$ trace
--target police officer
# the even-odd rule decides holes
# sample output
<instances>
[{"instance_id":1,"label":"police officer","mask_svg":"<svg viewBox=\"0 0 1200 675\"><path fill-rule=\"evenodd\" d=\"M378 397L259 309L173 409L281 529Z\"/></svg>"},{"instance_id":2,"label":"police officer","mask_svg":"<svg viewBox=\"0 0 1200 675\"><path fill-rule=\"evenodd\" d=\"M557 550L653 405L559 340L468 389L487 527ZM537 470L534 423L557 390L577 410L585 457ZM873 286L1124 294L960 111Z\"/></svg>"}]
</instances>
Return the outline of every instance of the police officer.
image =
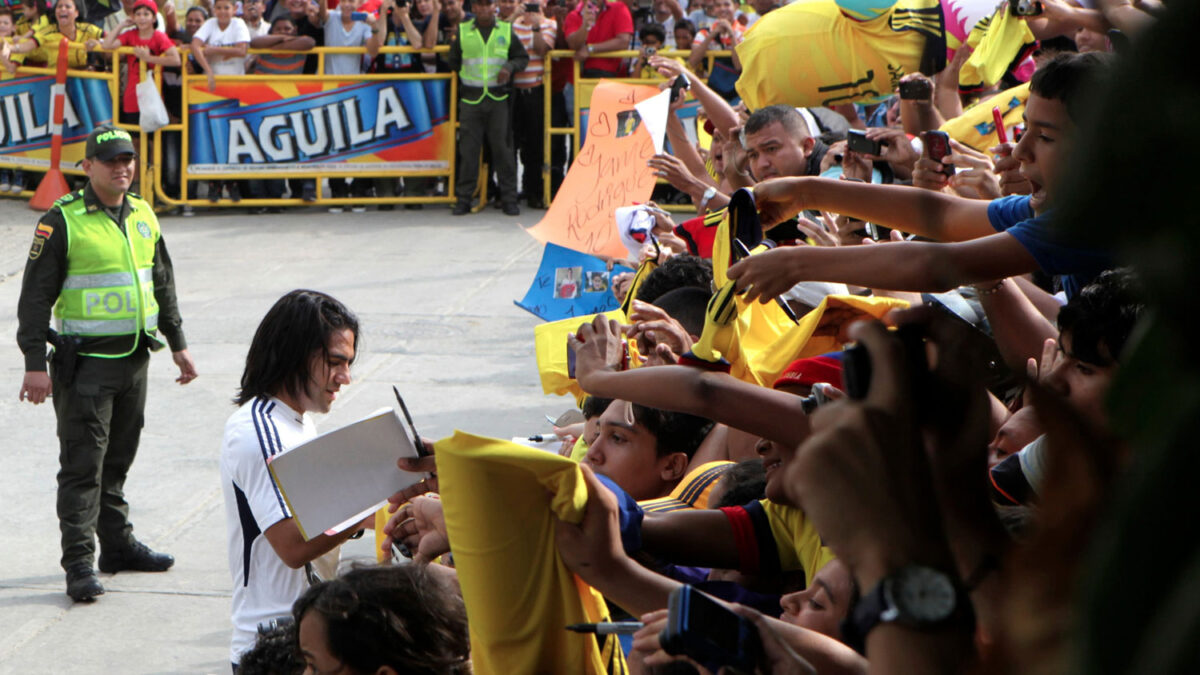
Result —
<instances>
[{"instance_id":1,"label":"police officer","mask_svg":"<svg viewBox=\"0 0 1200 675\"><path fill-rule=\"evenodd\" d=\"M100 543L99 569L107 574L127 570L154 572L167 570L175 562L171 555L154 552L134 538L122 487L137 450L144 410L149 352L164 346L156 335L160 327L181 373L176 382L186 384L198 376L182 332L171 263L154 213L146 201L128 191L137 169L137 158L130 133L106 126L95 129L87 138L82 166L90 181L82 190L60 198L38 223L26 267L18 310L18 343L25 357L25 372L19 398L38 405L52 394L60 443L57 506L68 595L75 601L89 601L105 592L93 568L96 536ZM54 344L48 376L46 343ZM52 307L57 330L49 328Z\"/></svg>"},{"instance_id":2,"label":"police officer","mask_svg":"<svg viewBox=\"0 0 1200 675\"><path fill-rule=\"evenodd\" d=\"M451 45L447 60L451 68L459 73L459 149L456 187L457 203L451 214L463 215L468 212L478 179L480 151L485 140L490 148L492 169L497 175L503 211L506 215L518 215L516 179L516 159L513 147L509 95L511 77L528 65L528 55L520 40L516 39L509 23L496 20L496 0L472 0L473 19L459 24L457 37ZM525 167L536 172L540 167Z\"/></svg>"}]
</instances>

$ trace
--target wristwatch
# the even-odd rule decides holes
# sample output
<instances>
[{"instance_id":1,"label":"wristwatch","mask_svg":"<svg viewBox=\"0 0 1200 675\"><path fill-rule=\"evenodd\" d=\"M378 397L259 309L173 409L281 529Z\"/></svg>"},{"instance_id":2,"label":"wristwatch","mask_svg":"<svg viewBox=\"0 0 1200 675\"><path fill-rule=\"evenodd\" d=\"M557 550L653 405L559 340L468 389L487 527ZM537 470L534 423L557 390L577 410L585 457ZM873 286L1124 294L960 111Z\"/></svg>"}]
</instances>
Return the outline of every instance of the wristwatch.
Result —
<instances>
[{"instance_id":1,"label":"wristwatch","mask_svg":"<svg viewBox=\"0 0 1200 675\"><path fill-rule=\"evenodd\" d=\"M920 630L938 628L950 625L960 625L973 630L975 618L966 590L949 575L937 569L915 565L902 568L886 577L869 593L861 598L850 614L842 623L843 636L846 643L860 653L865 653L866 635L880 623L894 623Z\"/></svg>"},{"instance_id":2,"label":"wristwatch","mask_svg":"<svg viewBox=\"0 0 1200 675\"><path fill-rule=\"evenodd\" d=\"M709 202L717 193L717 189L715 187L709 186L703 194L698 207L701 210L706 209Z\"/></svg>"},{"instance_id":3,"label":"wristwatch","mask_svg":"<svg viewBox=\"0 0 1200 675\"><path fill-rule=\"evenodd\" d=\"M594 45L592 44L588 44L587 47L587 52L589 55L593 54L594 50Z\"/></svg>"}]
</instances>

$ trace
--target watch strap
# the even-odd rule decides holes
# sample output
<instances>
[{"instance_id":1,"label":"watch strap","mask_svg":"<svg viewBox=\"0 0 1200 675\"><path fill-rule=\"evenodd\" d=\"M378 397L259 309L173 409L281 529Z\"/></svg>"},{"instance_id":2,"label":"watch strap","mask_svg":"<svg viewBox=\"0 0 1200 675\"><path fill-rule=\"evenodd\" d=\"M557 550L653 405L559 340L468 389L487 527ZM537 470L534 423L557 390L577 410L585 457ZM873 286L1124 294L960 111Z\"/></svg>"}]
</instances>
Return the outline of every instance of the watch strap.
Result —
<instances>
[{"instance_id":1,"label":"watch strap","mask_svg":"<svg viewBox=\"0 0 1200 675\"><path fill-rule=\"evenodd\" d=\"M869 593L861 597L850 613L843 621L841 625L843 641L857 652L865 656L866 639L870 632L881 623L898 623L918 630L938 628L955 624L961 624L973 630L975 625L975 615L967 590L962 584L955 582L953 586L955 591L955 608L945 619L932 623L914 623L904 620L903 613L888 600L888 587L892 582L893 576L889 576L880 581Z\"/></svg>"},{"instance_id":2,"label":"watch strap","mask_svg":"<svg viewBox=\"0 0 1200 675\"><path fill-rule=\"evenodd\" d=\"M875 628L882 619L882 615L888 608L887 602L884 591L884 580L868 593L860 597L851 611L842 622L841 626L843 641L857 652L864 655L866 638L870 631Z\"/></svg>"}]
</instances>

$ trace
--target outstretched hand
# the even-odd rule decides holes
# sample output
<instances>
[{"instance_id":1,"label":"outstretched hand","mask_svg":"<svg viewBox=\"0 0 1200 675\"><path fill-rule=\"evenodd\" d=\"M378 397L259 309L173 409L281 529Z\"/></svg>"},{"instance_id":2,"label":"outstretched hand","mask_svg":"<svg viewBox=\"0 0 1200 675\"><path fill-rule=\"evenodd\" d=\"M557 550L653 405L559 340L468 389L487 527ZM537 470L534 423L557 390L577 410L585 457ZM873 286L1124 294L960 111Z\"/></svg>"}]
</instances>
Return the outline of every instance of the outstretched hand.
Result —
<instances>
[{"instance_id":1,"label":"outstretched hand","mask_svg":"<svg viewBox=\"0 0 1200 675\"><path fill-rule=\"evenodd\" d=\"M419 496L392 514L384 528L385 538L381 546L384 552L390 555L393 542L400 542L413 553L413 561L425 565L451 550L440 498L435 494Z\"/></svg>"},{"instance_id":2,"label":"outstretched hand","mask_svg":"<svg viewBox=\"0 0 1200 675\"><path fill-rule=\"evenodd\" d=\"M403 472L416 473L430 474L426 478L398 491L388 498L390 504L388 512L394 512L398 507L416 497L428 493L437 493L439 489L436 460L433 444L429 441L423 440L425 455L418 457L402 457L397 460L397 465Z\"/></svg>"},{"instance_id":3,"label":"outstretched hand","mask_svg":"<svg viewBox=\"0 0 1200 675\"><path fill-rule=\"evenodd\" d=\"M596 316L591 322L581 324L574 335L569 338L569 346L575 354L575 375L580 387L587 391L591 375L604 371L618 371L623 369L627 352L621 324L602 314Z\"/></svg>"},{"instance_id":4,"label":"outstretched hand","mask_svg":"<svg viewBox=\"0 0 1200 675\"><path fill-rule=\"evenodd\" d=\"M769 228L800 213L804 208L804 204L793 178L777 178L764 181L756 185L754 189L755 203L764 227Z\"/></svg>"},{"instance_id":5,"label":"outstretched hand","mask_svg":"<svg viewBox=\"0 0 1200 675\"><path fill-rule=\"evenodd\" d=\"M805 252L806 247L795 246L776 248L747 257L730 267L727 273L728 278L736 282L737 293L744 293L747 302L757 301L766 303L789 290L797 283L804 280L803 268L796 259Z\"/></svg>"},{"instance_id":6,"label":"outstretched hand","mask_svg":"<svg viewBox=\"0 0 1200 675\"><path fill-rule=\"evenodd\" d=\"M555 536L557 548L566 567L587 583L594 586L602 586L604 580L620 562L627 559L620 537L617 497L595 476L590 466L580 465L588 492L588 496L582 521L577 524L559 520L555 523Z\"/></svg>"}]
</instances>

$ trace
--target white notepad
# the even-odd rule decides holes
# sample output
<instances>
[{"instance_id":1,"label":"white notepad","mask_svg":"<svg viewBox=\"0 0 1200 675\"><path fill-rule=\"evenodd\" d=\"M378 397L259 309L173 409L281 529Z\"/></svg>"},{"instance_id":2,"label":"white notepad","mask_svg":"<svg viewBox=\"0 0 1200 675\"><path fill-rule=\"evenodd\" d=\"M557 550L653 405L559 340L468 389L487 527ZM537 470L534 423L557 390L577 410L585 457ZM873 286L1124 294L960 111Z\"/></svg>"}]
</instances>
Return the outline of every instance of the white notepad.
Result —
<instances>
[{"instance_id":1,"label":"white notepad","mask_svg":"<svg viewBox=\"0 0 1200 675\"><path fill-rule=\"evenodd\" d=\"M300 530L306 541L323 533L336 533L358 522L381 507L392 494L425 478L425 474L406 472L397 468L397 458L418 456L413 440L392 408L383 408L363 419L324 434L272 458L269 468L287 503Z\"/></svg>"}]
</instances>

